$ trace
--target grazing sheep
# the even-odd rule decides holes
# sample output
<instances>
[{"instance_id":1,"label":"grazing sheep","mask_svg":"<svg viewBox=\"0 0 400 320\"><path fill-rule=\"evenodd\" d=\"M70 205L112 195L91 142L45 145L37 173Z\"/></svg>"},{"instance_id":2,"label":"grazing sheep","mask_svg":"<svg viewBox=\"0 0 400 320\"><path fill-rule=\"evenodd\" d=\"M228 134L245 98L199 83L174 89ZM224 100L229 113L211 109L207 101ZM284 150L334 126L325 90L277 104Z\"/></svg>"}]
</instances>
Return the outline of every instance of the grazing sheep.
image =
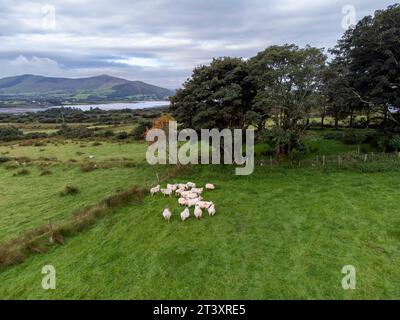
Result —
<instances>
[{"instance_id":1,"label":"grazing sheep","mask_svg":"<svg viewBox=\"0 0 400 320\"><path fill-rule=\"evenodd\" d=\"M171 197L173 192L171 189L161 189L161 192L165 195L163 196L167 196L167 195Z\"/></svg>"},{"instance_id":2,"label":"grazing sheep","mask_svg":"<svg viewBox=\"0 0 400 320\"><path fill-rule=\"evenodd\" d=\"M181 196L188 199L193 199L198 197L199 196L195 193L190 191L183 191L182 193L181 191Z\"/></svg>"},{"instance_id":3,"label":"grazing sheep","mask_svg":"<svg viewBox=\"0 0 400 320\"><path fill-rule=\"evenodd\" d=\"M213 206L213 202L204 201L200 201L197 203L200 208L203 209L208 209L212 204Z\"/></svg>"},{"instance_id":4,"label":"grazing sheep","mask_svg":"<svg viewBox=\"0 0 400 320\"><path fill-rule=\"evenodd\" d=\"M196 186L196 184L192 182L187 182L186 186L187 184L187 187L191 188L195 188Z\"/></svg>"},{"instance_id":5,"label":"grazing sheep","mask_svg":"<svg viewBox=\"0 0 400 320\"><path fill-rule=\"evenodd\" d=\"M206 189L209 190L214 190L215 189L215 185L210 183L207 183L205 186Z\"/></svg>"},{"instance_id":6,"label":"grazing sheep","mask_svg":"<svg viewBox=\"0 0 400 320\"><path fill-rule=\"evenodd\" d=\"M189 191L196 193L200 195L201 194L202 194L204 189L202 188L193 188Z\"/></svg>"},{"instance_id":7,"label":"grazing sheep","mask_svg":"<svg viewBox=\"0 0 400 320\"><path fill-rule=\"evenodd\" d=\"M184 208L186 209L182 212L181 213L181 218L182 222L183 222L189 218L190 216L190 212L188 208Z\"/></svg>"},{"instance_id":8,"label":"grazing sheep","mask_svg":"<svg viewBox=\"0 0 400 320\"><path fill-rule=\"evenodd\" d=\"M179 185L178 183L178 189L181 189L186 190L188 188L186 184L184 184L180 183Z\"/></svg>"},{"instance_id":9,"label":"grazing sheep","mask_svg":"<svg viewBox=\"0 0 400 320\"><path fill-rule=\"evenodd\" d=\"M185 193L185 190L180 188L176 190L175 193L177 196L181 196L184 191Z\"/></svg>"},{"instance_id":10,"label":"grazing sheep","mask_svg":"<svg viewBox=\"0 0 400 320\"><path fill-rule=\"evenodd\" d=\"M216 214L216 210L214 204L212 204L208 209L209 216L214 216Z\"/></svg>"},{"instance_id":11,"label":"grazing sheep","mask_svg":"<svg viewBox=\"0 0 400 320\"><path fill-rule=\"evenodd\" d=\"M172 214L168 207L166 208L165 208L162 215L163 215L164 219L168 221L169 224Z\"/></svg>"},{"instance_id":12,"label":"grazing sheep","mask_svg":"<svg viewBox=\"0 0 400 320\"><path fill-rule=\"evenodd\" d=\"M200 196L196 193L194 193L190 192L187 197L187 198L191 199L195 199L199 197Z\"/></svg>"},{"instance_id":13,"label":"grazing sheep","mask_svg":"<svg viewBox=\"0 0 400 320\"><path fill-rule=\"evenodd\" d=\"M178 187L174 184L167 184L167 189L171 189L169 190L175 191L177 188Z\"/></svg>"},{"instance_id":14,"label":"grazing sheep","mask_svg":"<svg viewBox=\"0 0 400 320\"><path fill-rule=\"evenodd\" d=\"M194 216L195 214L196 219L200 219L202 216L202 209L198 206L196 206L194 212Z\"/></svg>"},{"instance_id":15,"label":"grazing sheep","mask_svg":"<svg viewBox=\"0 0 400 320\"><path fill-rule=\"evenodd\" d=\"M178 201L179 205L187 206L188 204L188 199L184 198L179 198Z\"/></svg>"},{"instance_id":16,"label":"grazing sheep","mask_svg":"<svg viewBox=\"0 0 400 320\"><path fill-rule=\"evenodd\" d=\"M160 185L157 185L157 186L150 189L150 190L151 195L155 195L154 194L159 192L160 190Z\"/></svg>"},{"instance_id":17,"label":"grazing sheep","mask_svg":"<svg viewBox=\"0 0 400 320\"><path fill-rule=\"evenodd\" d=\"M197 205L198 202L202 200L200 198L196 198L194 199L189 199L188 202L188 207L191 207Z\"/></svg>"}]
</instances>

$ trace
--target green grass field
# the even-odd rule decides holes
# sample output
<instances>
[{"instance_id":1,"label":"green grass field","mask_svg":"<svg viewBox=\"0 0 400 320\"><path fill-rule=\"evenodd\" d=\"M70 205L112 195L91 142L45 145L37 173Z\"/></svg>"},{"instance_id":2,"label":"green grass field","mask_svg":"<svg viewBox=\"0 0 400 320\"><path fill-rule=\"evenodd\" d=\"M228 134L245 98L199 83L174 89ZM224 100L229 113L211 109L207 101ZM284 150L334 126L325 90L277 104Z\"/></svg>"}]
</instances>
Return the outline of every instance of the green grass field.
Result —
<instances>
[{"instance_id":1,"label":"green grass field","mask_svg":"<svg viewBox=\"0 0 400 320\"><path fill-rule=\"evenodd\" d=\"M159 195L146 197L142 204L130 203L103 218L99 218L94 225L75 236L66 238L65 245L55 245L48 253L31 255L21 264L0 269L0 298L5 299L266 299L374 299L400 298L400 215L398 207L400 173L397 169L364 173L357 170L311 167L290 169L281 167L258 167L251 176L243 177L235 176L233 168L214 166L195 166L185 173L180 173L168 182L193 181L200 185L209 182L215 183L218 189L205 192L205 199L215 201L217 212L215 218L206 216L198 222L192 217L184 223L180 222L177 200ZM1 184L0 189L0 242L51 220L58 221L68 218L77 208L94 203L121 188L155 180L156 173L162 173L163 168L154 168L143 164L145 145L109 143L94 147L80 148L80 142L46 146L49 155L66 161L81 149L95 153L98 159L126 157L136 159L138 166L131 168L115 167L84 173L76 166L66 162L61 162L51 167L52 175L40 176L36 161L29 166L30 174L22 176L12 176L18 169L11 170L0 167ZM344 291L341 286L343 265L354 265L357 270L357 290ZM42 266L52 264L57 271L57 290L42 290ZM15 145L10 154L36 159L39 155L36 147L21 147ZM79 188L79 194L60 197L59 193L68 182ZM168 204L175 215L169 224L162 219L161 212ZM337 146L348 151L344 145Z\"/></svg>"}]
</instances>

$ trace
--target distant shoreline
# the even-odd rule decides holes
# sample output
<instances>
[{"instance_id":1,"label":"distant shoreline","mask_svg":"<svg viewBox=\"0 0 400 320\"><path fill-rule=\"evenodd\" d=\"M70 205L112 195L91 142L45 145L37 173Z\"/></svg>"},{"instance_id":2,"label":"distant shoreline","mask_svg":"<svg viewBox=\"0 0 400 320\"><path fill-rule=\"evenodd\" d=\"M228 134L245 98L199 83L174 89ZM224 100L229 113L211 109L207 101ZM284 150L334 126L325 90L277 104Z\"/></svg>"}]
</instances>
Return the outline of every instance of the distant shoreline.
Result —
<instances>
[{"instance_id":1,"label":"distant shoreline","mask_svg":"<svg viewBox=\"0 0 400 320\"><path fill-rule=\"evenodd\" d=\"M162 107L166 107L169 105L169 101L161 100L163 101L139 101L129 102L107 103L75 104L52 106L45 106L41 107L37 106L31 106L21 107L23 106L8 107L0 106L0 114L17 114L24 113L45 111L49 109L62 108L75 108L79 109L83 111L87 111L97 108L106 111L118 110L127 109L135 110L142 109L149 109Z\"/></svg>"}]
</instances>

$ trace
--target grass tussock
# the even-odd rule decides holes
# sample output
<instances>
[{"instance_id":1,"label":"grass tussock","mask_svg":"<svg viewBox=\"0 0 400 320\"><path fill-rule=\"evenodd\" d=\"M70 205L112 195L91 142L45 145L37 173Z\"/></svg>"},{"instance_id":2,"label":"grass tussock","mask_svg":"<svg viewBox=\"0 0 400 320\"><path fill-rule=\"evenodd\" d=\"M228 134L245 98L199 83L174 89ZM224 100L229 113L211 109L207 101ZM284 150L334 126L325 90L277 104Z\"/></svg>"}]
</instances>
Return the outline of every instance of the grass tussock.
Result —
<instances>
[{"instance_id":1,"label":"grass tussock","mask_svg":"<svg viewBox=\"0 0 400 320\"><path fill-rule=\"evenodd\" d=\"M66 185L62 191L60 192L60 196L75 195L79 193L79 189L76 187L72 185Z\"/></svg>"},{"instance_id":2,"label":"grass tussock","mask_svg":"<svg viewBox=\"0 0 400 320\"><path fill-rule=\"evenodd\" d=\"M12 175L14 176L25 176L30 174L30 171L28 169L24 168L17 171L17 172Z\"/></svg>"},{"instance_id":3,"label":"grass tussock","mask_svg":"<svg viewBox=\"0 0 400 320\"><path fill-rule=\"evenodd\" d=\"M92 163L87 163L85 164L84 164L80 166L80 170L85 173L93 171L97 169L97 165Z\"/></svg>"},{"instance_id":4,"label":"grass tussock","mask_svg":"<svg viewBox=\"0 0 400 320\"><path fill-rule=\"evenodd\" d=\"M45 176L53 174L52 173L50 170L46 169L45 169L40 172L40 176Z\"/></svg>"}]
</instances>

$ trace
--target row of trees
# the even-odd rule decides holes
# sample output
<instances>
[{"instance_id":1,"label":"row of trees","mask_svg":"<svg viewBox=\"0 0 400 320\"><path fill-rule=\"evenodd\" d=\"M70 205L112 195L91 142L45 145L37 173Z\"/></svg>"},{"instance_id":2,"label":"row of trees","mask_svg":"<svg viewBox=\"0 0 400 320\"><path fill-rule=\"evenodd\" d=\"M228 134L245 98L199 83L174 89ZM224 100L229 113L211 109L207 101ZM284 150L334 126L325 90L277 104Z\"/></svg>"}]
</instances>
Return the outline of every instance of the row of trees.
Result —
<instances>
[{"instance_id":1,"label":"row of trees","mask_svg":"<svg viewBox=\"0 0 400 320\"><path fill-rule=\"evenodd\" d=\"M318 114L322 127L327 116L334 117L336 129L340 120L348 118L351 127L356 115L362 114L366 116L365 126L369 127L371 116L381 116L383 131L394 132L398 126L395 118L388 110L389 105L400 105L399 97L400 79L400 5L395 5L384 10L376 12L374 17L365 17L353 28L347 31L335 47L329 51L332 57L329 61L323 49L311 47L300 48L295 45L271 46L248 60L229 57L214 59L210 65L195 68L191 77L171 100L171 111L174 116L183 126L195 129L208 128L246 128L254 125L259 135L267 135L275 146L277 154L290 154L299 143L302 135L310 123L310 118Z\"/></svg>"}]
</instances>

